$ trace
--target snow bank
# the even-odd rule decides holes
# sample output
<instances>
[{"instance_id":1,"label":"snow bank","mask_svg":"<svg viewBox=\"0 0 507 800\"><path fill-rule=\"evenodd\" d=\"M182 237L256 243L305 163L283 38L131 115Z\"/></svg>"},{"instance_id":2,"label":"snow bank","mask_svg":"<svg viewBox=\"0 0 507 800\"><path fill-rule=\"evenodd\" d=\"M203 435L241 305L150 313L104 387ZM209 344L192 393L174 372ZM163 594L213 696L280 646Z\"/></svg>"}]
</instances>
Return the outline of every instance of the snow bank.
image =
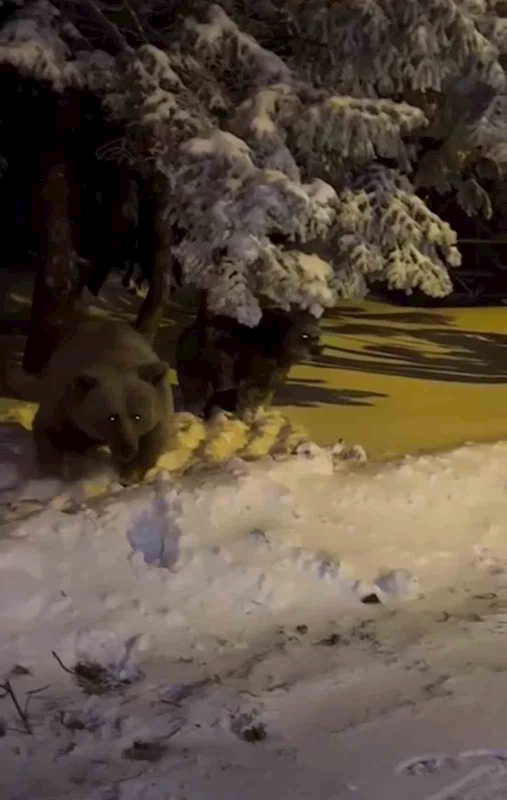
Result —
<instances>
[{"instance_id":1,"label":"snow bank","mask_svg":"<svg viewBox=\"0 0 507 800\"><path fill-rule=\"evenodd\" d=\"M236 458L213 474L188 476L176 483L163 471L153 483L63 509L54 499L44 510L0 527L0 683L14 690L21 705L33 700L24 722L6 694L0 704L0 760L10 768L0 771L0 792L7 800L51 798L165 798L167 775L162 772L151 784L147 762L165 757L168 739L198 735L205 754L216 737L262 737L263 729L245 709L246 688L240 692L226 676L243 675L245 687L251 687L248 677L269 639L275 678L268 669L269 686L275 682L279 632L292 629L300 639L310 629L314 635L332 620L360 618L372 600L394 607L438 589L507 569L507 541L505 537L507 444L467 446L448 454L422 457L384 465L342 461L337 472L339 454L306 445L294 459L248 463ZM315 670L316 650L306 649L306 666L290 658L284 669L306 681L305 670ZM323 700L331 685L328 678L312 689ZM197 691L198 697L184 713L180 703ZM193 771L184 750L171 755ZM40 496L51 493L47 482L37 481ZM128 779L124 791L106 794ZM206 771L201 750L199 781ZM321 647L320 665L329 663ZM337 637L322 640L333 645ZM59 769L48 768L56 759ZM1 480L9 484L7 470Z\"/></svg>"},{"instance_id":2,"label":"snow bank","mask_svg":"<svg viewBox=\"0 0 507 800\"><path fill-rule=\"evenodd\" d=\"M150 654L150 659L167 657L168 635L172 653L182 655L199 643L214 648L221 637L251 639L277 623L288 614L338 614L359 607L361 599L372 592L384 602L406 599L452 583L482 565L503 564L507 554L503 520L507 517L506 483L507 444L465 447L446 455L409 458L401 463L380 466L362 465L336 472L330 452L310 449L290 461L248 464L237 458L215 475L188 477L176 486L164 472L151 484L61 511L57 502L26 519L2 526L0 540L0 676L19 663L52 673L54 669L53 649L68 663L74 663L84 630L92 631L92 638L118 637L116 660L122 661L128 641ZM39 480L49 494L54 486Z\"/></svg>"}]
</instances>

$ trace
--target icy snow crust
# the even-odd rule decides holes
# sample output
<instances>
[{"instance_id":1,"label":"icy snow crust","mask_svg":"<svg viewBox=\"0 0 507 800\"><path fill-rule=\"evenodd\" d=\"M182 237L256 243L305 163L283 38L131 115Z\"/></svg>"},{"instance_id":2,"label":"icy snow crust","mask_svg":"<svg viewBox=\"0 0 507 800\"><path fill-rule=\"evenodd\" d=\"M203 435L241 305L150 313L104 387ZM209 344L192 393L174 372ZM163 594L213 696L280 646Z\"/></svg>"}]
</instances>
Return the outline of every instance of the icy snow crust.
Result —
<instances>
[{"instance_id":1,"label":"icy snow crust","mask_svg":"<svg viewBox=\"0 0 507 800\"><path fill-rule=\"evenodd\" d=\"M317 448L288 461L247 464L238 459L214 475L184 478L177 486L162 474L152 485L129 489L66 513L53 507L0 529L0 676L9 677L24 704L25 692L45 687L30 703L29 719L33 734L27 735L8 697L0 702L0 795L6 800L56 798L183 799L165 756L190 766L193 735L206 752L218 736L239 741L237 734L263 711L253 704L256 665L271 653L270 685L276 682L276 659L281 658L287 641L300 640L310 631L313 645L330 621L356 620L373 608L360 600L373 593L380 602L374 609L414 608L432 593L478 579L489 571L504 572L507 566L507 542L503 533L507 514L507 444L464 447L449 454L406 459L402 463L349 465L337 472L330 454ZM112 690L104 696L86 696L61 665L71 669L79 662L99 663L110 675ZM156 766L136 757L139 742L159 743L162 762ZM332 691L328 679L313 687L312 707ZM335 680L350 667L350 654L343 650L335 667ZM323 647L300 652L314 653L305 681L310 681L318 652L330 667ZM283 727L283 707L278 720L267 720L268 729ZM298 633L282 643L276 639L285 629ZM298 674L298 657L290 660L290 674ZM342 797L324 793L317 786L313 798ZM207 760L201 752L197 773ZM170 739L173 754L163 755Z\"/></svg>"}]
</instances>

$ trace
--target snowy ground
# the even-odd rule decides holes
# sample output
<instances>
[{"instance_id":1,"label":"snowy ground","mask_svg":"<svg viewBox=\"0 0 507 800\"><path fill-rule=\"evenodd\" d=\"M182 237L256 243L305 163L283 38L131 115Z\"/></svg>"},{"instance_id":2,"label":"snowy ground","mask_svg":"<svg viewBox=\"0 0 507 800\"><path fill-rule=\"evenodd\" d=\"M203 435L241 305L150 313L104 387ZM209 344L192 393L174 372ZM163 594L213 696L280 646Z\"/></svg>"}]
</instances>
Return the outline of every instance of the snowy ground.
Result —
<instances>
[{"instance_id":1,"label":"snowy ground","mask_svg":"<svg viewBox=\"0 0 507 800\"><path fill-rule=\"evenodd\" d=\"M256 800L260 797L299 800L482 800L498 800L507 793L506 723L503 702L507 688L507 444L498 443L384 465L353 465L334 472L328 455L251 465L236 461L220 473L173 484L162 475L153 485L119 491L112 497L69 506L59 487L33 481L11 496L11 504L33 513L0 527L0 680L6 694L0 702L0 796L5 800ZM1 475L4 500L12 490L4 452ZM41 510L33 499L57 498Z\"/></svg>"}]
</instances>

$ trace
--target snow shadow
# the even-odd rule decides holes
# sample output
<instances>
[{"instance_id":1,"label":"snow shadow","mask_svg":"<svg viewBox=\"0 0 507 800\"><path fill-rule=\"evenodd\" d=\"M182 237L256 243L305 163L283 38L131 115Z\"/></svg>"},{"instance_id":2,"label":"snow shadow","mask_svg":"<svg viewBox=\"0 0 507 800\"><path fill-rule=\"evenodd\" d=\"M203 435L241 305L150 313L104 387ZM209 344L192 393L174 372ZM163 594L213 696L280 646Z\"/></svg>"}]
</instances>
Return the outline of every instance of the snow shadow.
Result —
<instances>
[{"instance_id":1,"label":"snow shadow","mask_svg":"<svg viewBox=\"0 0 507 800\"><path fill-rule=\"evenodd\" d=\"M323 379L307 379L289 378L285 385L280 388L275 399L275 406L291 406L313 407L324 404L347 406L372 406L375 404L371 400L388 397L386 393L348 389L338 389L328 386Z\"/></svg>"},{"instance_id":2,"label":"snow shadow","mask_svg":"<svg viewBox=\"0 0 507 800\"><path fill-rule=\"evenodd\" d=\"M468 330L460 328L454 321L452 312L445 315L435 312L414 311L397 313L382 312L374 313L358 309L342 309L329 318L326 328L329 333L338 338L337 342L326 346L324 353L313 362L316 367L334 370L345 370L446 382L454 382L474 384L507 384L507 334ZM379 342L371 342L372 337L378 338Z\"/></svg>"},{"instance_id":3,"label":"snow shadow","mask_svg":"<svg viewBox=\"0 0 507 800\"><path fill-rule=\"evenodd\" d=\"M145 563L170 569L177 563L179 555L179 543L181 536L181 531L174 518L175 514L181 511L181 505L174 500L170 503L167 499L162 496L156 495L149 509L142 510L134 516L132 523L125 534L134 552L142 553Z\"/></svg>"}]
</instances>

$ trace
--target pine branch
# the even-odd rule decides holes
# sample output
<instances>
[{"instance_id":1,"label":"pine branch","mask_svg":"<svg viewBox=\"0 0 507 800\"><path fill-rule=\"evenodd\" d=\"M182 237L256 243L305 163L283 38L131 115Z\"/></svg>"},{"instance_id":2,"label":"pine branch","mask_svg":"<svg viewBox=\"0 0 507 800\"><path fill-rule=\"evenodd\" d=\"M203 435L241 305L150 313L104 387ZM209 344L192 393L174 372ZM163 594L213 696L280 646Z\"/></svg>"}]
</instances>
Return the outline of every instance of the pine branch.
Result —
<instances>
[{"instance_id":1,"label":"pine branch","mask_svg":"<svg viewBox=\"0 0 507 800\"><path fill-rule=\"evenodd\" d=\"M134 53L133 49L128 43L115 24L109 20L105 13L101 9L99 5L93 0L73 0L73 5L77 8L85 6L88 10L91 16L110 39L114 41L119 50L126 53ZM59 4L62 8L62 13L66 10L68 14L68 5L60 0Z\"/></svg>"},{"instance_id":2,"label":"pine branch","mask_svg":"<svg viewBox=\"0 0 507 800\"><path fill-rule=\"evenodd\" d=\"M144 43L149 44L149 40L136 12L128 0L122 0L122 4L124 8L127 12L131 18L141 39Z\"/></svg>"}]
</instances>

